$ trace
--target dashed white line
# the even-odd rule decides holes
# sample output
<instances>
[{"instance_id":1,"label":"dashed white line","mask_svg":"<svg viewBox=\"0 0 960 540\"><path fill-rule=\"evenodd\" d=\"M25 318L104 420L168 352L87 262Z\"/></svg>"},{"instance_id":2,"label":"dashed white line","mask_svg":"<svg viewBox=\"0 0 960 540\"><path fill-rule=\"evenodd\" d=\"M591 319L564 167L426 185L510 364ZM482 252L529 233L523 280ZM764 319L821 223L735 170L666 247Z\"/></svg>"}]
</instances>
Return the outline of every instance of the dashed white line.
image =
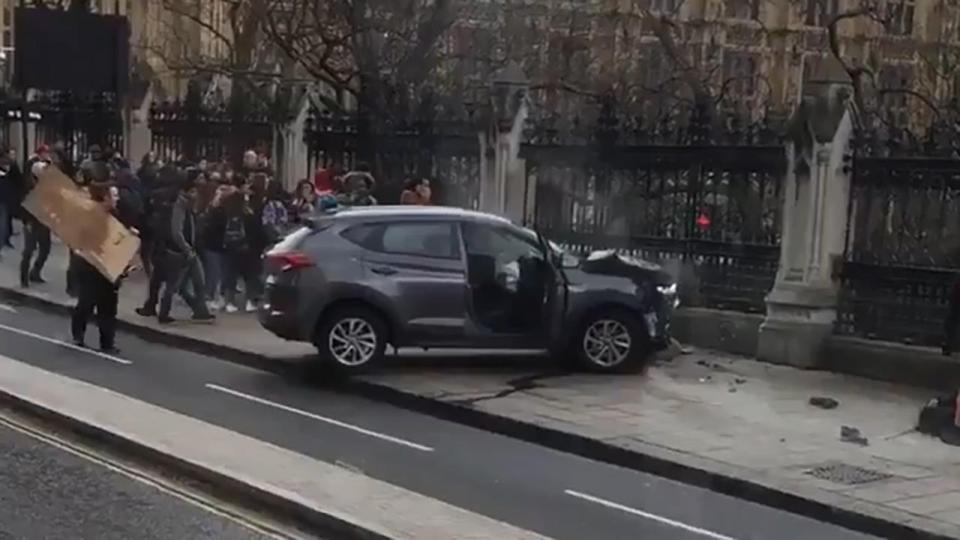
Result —
<instances>
[{"instance_id":1,"label":"dashed white line","mask_svg":"<svg viewBox=\"0 0 960 540\"><path fill-rule=\"evenodd\" d=\"M565 493L571 496L610 508L634 515L642 517L656 522L715 540L737 540L732 537L724 535L661 516L640 510L604 499L580 492L567 489Z\"/></svg>"},{"instance_id":2,"label":"dashed white line","mask_svg":"<svg viewBox=\"0 0 960 540\"><path fill-rule=\"evenodd\" d=\"M214 384L209 383L204 386L210 389L236 397L305 417L358 433L424 452L434 452L433 448L403 439L367 429L335 419L323 416L242 392Z\"/></svg>"},{"instance_id":3,"label":"dashed white line","mask_svg":"<svg viewBox=\"0 0 960 540\"><path fill-rule=\"evenodd\" d=\"M7 325L0 324L0 330L3 330L49 343L67 348L94 356L120 364L129 365L133 363L132 361L95 350L78 346L72 343L59 340Z\"/></svg>"}]
</instances>

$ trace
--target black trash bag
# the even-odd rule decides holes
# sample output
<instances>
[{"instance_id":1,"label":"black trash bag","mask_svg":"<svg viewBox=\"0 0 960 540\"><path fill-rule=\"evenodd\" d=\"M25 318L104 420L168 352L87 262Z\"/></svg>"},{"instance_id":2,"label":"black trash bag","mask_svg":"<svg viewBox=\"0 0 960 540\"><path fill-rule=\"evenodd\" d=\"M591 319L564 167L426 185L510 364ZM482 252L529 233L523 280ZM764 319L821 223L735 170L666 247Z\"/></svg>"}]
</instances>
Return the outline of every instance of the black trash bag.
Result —
<instances>
[{"instance_id":1,"label":"black trash bag","mask_svg":"<svg viewBox=\"0 0 960 540\"><path fill-rule=\"evenodd\" d=\"M960 429L954 423L956 415L957 393L933 398L927 403L920 412L917 430L922 433L941 438L945 443L960 446Z\"/></svg>"}]
</instances>

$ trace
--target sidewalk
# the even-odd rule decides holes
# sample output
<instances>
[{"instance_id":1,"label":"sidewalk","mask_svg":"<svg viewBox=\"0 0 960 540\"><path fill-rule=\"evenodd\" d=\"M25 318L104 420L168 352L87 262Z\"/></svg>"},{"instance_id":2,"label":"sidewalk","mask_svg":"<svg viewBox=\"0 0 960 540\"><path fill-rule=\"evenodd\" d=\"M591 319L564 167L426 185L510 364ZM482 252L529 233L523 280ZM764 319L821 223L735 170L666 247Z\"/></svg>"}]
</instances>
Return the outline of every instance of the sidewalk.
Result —
<instances>
[{"instance_id":1,"label":"sidewalk","mask_svg":"<svg viewBox=\"0 0 960 540\"><path fill-rule=\"evenodd\" d=\"M905 537L912 529L960 539L960 450L912 431L920 408L932 395L929 391L824 372L803 371L707 351L697 350L653 368L645 375L615 377L566 374L525 367L468 369L434 361L432 365L401 365L366 377L359 383L371 393L446 415L560 448L697 483L817 517L860 525L883 537ZM155 330L271 361L288 361L312 352L309 346L284 342L263 331L249 315L222 316L214 326L182 324ZM64 255L57 247L45 276L52 282L30 293L58 303L67 302L63 289ZM141 279L125 284L121 297L121 318L134 325L156 325L131 313L146 291ZM0 288L14 287L17 280L12 256L6 256L0 267ZM841 426L857 428L868 441L866 446L840 441ZM840 405L827 411L808 404L810 397L833 397Z\"/></svg>"}]
</instances>

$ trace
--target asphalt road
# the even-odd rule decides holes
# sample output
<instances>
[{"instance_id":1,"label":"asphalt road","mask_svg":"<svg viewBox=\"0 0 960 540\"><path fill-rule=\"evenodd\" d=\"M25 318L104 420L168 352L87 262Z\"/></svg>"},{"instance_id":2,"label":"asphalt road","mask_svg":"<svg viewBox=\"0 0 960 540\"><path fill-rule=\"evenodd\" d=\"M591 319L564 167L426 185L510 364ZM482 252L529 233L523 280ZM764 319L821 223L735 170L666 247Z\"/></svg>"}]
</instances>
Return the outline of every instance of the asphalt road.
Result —
<instances>
[{"instance_id":1,"label":"asphalt road","mask_svg":"<svg viewBox=\"0 0 960 540\"><path fill-rule=\"evenodd\" d=\"M50 338L68 341L67 318L16 306L15 311L0 308L0 353L36 366L97 385L332 463L336 463L399 486L558 539L582 540L671 539L696 540L800 539L843 540L873 538L860 533L663 478L585 459L347 394L336 392L211 358L145 342L127 334L118 337L121 359L105 357L50 342Z\"/></svg>"},{"instance_id":2,"label":"asphalt road","mask_svg":"<svg viewBox=\"0 0 960 540\"><path fill-rule=\"evenodd\" d=\"M0 423L0 539L95 539L99 540L160 539L208 539L259 540L267 537L223 516L209 512L179 497L83 457Z\"/></svg>"}]
</instances>

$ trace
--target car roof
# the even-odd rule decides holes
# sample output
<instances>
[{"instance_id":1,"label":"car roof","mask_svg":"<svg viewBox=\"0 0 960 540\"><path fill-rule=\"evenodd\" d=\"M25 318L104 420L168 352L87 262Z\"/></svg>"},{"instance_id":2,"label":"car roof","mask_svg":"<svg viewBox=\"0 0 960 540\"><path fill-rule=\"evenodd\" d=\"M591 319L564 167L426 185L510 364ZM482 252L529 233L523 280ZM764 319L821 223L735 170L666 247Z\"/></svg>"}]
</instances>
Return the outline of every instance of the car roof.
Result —
<instances>
[{"instance_id":1,"label":"car roof","mask_svg":"<svg viewBox=\"0 0 960 540\"><path fill-rule=\"evenodd\" d=\"M433 206L405 205L376 205L372 206L342 206L327 212L327 216L337 219L341 218L362 220L369 219L414 217L421 218L472 220L501 224L512 224L508 219L496 215L457 207Z\"/></svg>"}]
</instances>

